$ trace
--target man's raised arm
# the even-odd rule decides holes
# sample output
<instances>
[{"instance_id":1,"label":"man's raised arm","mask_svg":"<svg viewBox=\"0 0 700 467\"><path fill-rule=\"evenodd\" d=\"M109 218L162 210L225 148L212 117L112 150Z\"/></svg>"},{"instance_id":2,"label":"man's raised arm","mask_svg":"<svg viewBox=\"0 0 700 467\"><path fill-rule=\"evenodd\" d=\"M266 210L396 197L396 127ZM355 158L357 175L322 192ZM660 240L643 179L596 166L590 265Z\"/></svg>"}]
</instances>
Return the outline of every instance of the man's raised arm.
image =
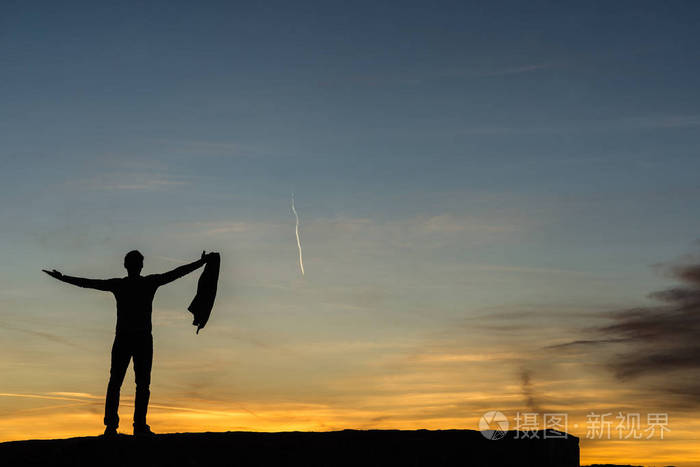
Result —
<instances>
[{"instance_id":1,"label":"man's raised arm","mask_svg":"<svg viewBox=\"0 0 700 467\"><path fill-rule=\"evenodd\" d=\"M59 280L79 287L95 289L105 291L112 291L113 280L109 279L105 280L99 279L92 279L69 276L65 275L54 269L53 271L43 270L42 271Z\"/></svg>"},{"instance_id":2,"label":"man's raised arm","mask_svg":"<svg viewBox=\"0 0 700 467\"><path fill-rule=\"evenodd\" d=\"M200 259L191 263L178 267L172 270L165 273L156 275L158 286L163 285L173 281L183 276L192 272L202 266L206 263L206 255L204 250Z\"/></svg>"}]
</instances>

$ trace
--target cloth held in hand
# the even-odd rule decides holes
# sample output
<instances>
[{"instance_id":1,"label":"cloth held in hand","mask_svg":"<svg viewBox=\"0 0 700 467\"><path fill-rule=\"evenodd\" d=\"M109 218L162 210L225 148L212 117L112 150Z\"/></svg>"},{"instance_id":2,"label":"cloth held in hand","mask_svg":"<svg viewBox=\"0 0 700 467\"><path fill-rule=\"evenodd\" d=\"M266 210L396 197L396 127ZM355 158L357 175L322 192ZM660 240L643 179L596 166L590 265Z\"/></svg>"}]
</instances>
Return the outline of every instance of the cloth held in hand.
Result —
<instances>
[{"instance_id":1,"label":"cloth held in hand","mask_svg":"<svg viewBox=\"0 0 700 467\"><path fill-rule=\"evenodd\" d=\"M215 300L220 267L220 253L210 253L206 258L206 262L205 267L198 281L197 293L188 308L193 315L194 319L192 324L197 326L197 335L200 329L204 328L210 316Z\"/></svg>"}]
</instances>

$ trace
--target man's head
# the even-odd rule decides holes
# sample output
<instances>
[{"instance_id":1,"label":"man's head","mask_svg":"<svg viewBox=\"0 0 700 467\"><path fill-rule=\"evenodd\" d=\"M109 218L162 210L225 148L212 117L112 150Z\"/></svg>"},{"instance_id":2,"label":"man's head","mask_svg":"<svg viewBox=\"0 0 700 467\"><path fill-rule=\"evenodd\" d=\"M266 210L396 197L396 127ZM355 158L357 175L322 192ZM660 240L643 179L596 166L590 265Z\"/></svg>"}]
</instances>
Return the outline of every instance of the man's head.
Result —
<instances>
[{"instance_id":1,"label":"man's head","mask_svg":"<svg viewBox=\"0 0 700 467\"><path fill-rule=\"evenodd\" d=\"M127 270L129 275L139 275L143 267L143 262L144 256L137 250L132 250L125 255L124 262L124 266Z\"/></svg>"}]
</instances>

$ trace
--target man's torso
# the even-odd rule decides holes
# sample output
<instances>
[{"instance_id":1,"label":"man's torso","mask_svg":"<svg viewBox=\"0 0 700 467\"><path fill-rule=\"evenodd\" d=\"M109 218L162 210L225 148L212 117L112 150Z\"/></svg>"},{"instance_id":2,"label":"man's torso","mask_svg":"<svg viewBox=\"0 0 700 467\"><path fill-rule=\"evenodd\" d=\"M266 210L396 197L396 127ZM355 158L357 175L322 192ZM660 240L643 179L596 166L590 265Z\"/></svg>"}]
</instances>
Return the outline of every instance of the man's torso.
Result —
<instances>
[{"instance_id":1,"label":"man's torso","mask_svg":"<svg viewBox=\"0 0 700 467\"><path fill-rule=\"evenodd\" d=\"M152 275L148 276L126 277L114 280L112 291L115 295L117 307L117 319L116 334L150 333L152 329L151 319L153 298L158 287L157 279L157 275Z\"/></svg>"}]
</instances>

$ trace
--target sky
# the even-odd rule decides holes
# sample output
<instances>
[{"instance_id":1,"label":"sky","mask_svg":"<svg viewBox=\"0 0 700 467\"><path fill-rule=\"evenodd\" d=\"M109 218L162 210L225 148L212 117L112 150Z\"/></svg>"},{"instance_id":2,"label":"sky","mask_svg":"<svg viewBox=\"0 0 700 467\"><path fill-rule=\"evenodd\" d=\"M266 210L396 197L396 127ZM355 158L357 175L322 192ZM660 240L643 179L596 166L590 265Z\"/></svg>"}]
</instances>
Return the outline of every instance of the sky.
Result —
<instances>
[{"instance_id":1,"label":"sky","mask_svg":"<svg viewBox=\"0 0 700 467\"><path fill-rule=\"evenodd\" d=\"M90 278L122 277L124 253L137 248L145 255L144 273L162 272L199 258L202 250L222 253L218 298L209 325L195 336L187 307L195 292L198 272L160 289L154 303L155 356L149 424L157 432L249 430L262 431L388 428L475 429L485 411L501 410L514 425L517 413L568 413L568 432L581 437L582 462L700 465L698 363L673 360L679 353L700 356L690 331L699 330L697 294L700 183L699 5L694 2L384 2L26 2L7 0L0 3L0 252L0 441L99 434L116 316L113 296L60 283L40 272L46 268ZM670 417L664 439L599 439L589 436L590 414L618 415L664 413ZM133 392L131 368L122 391L122 430L128 429ZM299 216L305 275L300 271L291 193ZM690 295L650 294L689 286ZM638 361L661 362L652 371ZM667 354L652 354L660 342Z\"/></svg>"}]
</instances>

